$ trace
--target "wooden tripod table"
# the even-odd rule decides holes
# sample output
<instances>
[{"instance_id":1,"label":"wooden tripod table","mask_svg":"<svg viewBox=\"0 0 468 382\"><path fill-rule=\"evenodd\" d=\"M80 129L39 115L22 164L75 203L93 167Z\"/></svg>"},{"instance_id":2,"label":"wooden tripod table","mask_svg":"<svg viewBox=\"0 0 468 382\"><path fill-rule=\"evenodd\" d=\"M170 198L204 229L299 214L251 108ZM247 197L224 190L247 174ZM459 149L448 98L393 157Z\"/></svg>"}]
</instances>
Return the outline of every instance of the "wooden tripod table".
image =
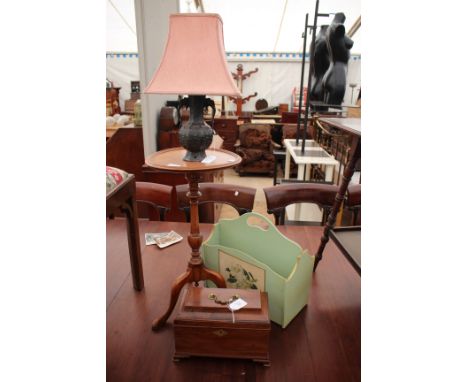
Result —
<instances>
[{"instance_id":1,"label":"wooden tripod table","mask_svg":"<svg viewBox=\"0 0 468 382\"><path fill-rule=\"evenodd\" d=\"M199 223L198 201L201 195L199 188L199 183L203 172L210 172L232 167L241 162L241 157L227 150L206 150L207 156L203 162L189 162L183 160L186 150L181 147L159 151L153 154L148 157L145 162L148 166L162 171L171 172L184 172L189 183L189 192L186 194L190 201L190 233L188 237L188 242L192 250L191 255L186 272L177 277L172 286L170 302L168 309L160 318L154 320L152 324L152 329L156 330L164 325L172 312L176 304L180 293L185 284L194 282L196 286L200 281L207 280L212 280L219 288L225 288L226 284L222 275L205 267L199 251L204 237L200 234Z\"/></svg>"}]
</instances>

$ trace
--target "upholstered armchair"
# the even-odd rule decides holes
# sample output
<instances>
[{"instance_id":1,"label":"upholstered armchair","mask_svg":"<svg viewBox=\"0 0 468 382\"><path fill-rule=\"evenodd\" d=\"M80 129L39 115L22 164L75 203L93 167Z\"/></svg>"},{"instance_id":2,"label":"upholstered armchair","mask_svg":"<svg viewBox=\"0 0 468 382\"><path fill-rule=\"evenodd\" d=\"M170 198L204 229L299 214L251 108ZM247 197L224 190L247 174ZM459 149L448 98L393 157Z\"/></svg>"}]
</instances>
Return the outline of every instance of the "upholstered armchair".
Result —
<instances>
[{"instance_id":1,"label":"upholstered armchair","mask_svg":"<svg viewBox=\"0 0 468 382\"><path fill-rule=\"evenodd\" d=\"M266 124L251 124L247 123L239 126L239 144L236 149L236 153L242 157L242 162L237 166L236 170L239 174L241 176L247 173L264 174L268 174L272 177L274 170L274 160L271 136L271 126Z\"/></svg>"}]
</instances>

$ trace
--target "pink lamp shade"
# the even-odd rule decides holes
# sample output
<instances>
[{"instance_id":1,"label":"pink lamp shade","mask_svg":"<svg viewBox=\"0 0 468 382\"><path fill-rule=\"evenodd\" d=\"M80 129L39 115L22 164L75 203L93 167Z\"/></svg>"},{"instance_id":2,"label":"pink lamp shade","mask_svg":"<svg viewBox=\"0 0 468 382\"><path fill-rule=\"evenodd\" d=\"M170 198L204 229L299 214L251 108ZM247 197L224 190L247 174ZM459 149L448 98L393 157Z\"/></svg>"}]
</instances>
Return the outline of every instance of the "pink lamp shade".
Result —
<instances>
[{"instance_id":1,"label":"pink lamp shade","mask_svg":"<svg viewBox=\"0 0 468 382\"><path fill-rule=\"evenodd\" d=\"M226 64L223 36L222 19L218 14L174 14L170 16L169 35L161 64L143 93L195 95L227 95L237 97L242 97Z\"/></svg>"}]
</instances>

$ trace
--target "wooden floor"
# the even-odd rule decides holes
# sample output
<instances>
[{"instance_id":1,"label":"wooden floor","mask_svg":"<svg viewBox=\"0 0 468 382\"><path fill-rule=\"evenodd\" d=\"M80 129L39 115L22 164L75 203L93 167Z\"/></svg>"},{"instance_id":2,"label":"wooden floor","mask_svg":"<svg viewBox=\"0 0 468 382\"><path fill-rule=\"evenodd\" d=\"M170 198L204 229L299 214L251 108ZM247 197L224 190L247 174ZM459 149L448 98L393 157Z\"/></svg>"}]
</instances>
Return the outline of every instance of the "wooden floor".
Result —
<instances>
[{"instance_id":1,"label":"wooden floor","mask_svg":"<svg viewBox=\"0 0 468 382\"><path fill-rule=\"evenodd\" d=\"M284 330L272 322L270 349L271 367L267 368L247 360L237 360L206 358L193 358L174 363L172 357L174 350L172 316L163 329L156 333L151 331L151 321L165 311L169 300L170 287L175 277L185 270L190 251L186 240L162 250L153 246L145 247L143 242L144 232L161 232L173 229L186 238L189 228L189 224L141 221L140 234L142 240L145 289L138 293L132 288L125 223L121 220L107 221L107 381L296 381L347 382L360 381L360 278L334 244L330 241L313 279L308 305ZM282 227L283 233L311 252L318 247L322 228L309 226L297 227ZM201 231L206 239L213 226L201 224Z\"/></svg>"}]
</instances>

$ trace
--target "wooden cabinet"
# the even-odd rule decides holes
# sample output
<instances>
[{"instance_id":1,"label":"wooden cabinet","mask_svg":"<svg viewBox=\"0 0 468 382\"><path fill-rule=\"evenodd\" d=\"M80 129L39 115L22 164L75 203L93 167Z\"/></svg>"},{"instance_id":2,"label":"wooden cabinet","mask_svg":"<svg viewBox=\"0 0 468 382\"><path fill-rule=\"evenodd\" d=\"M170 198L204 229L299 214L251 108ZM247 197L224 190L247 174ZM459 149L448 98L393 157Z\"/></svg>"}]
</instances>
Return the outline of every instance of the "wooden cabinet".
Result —
<instances>
[{"instance_id":1,"label":"wooden cabinet","mask_svg":"<svg viewBox=\"0 0 468 382\"><path fill-rule=\"evenodd\" d=\"M106 165L109 166L118 168L135 175L135 181L143 181L142 167L145 160L143 142L143 133L141 127L121 127L114 131L106 143ZM109 129L107 129L107 133L109 133Z\"/></svg>"},{"instance_id":2,"label":"wooden cabinet","mask_svg":"<svg viewBox=\"0 0 468 382\"><path fill-rule=\"evenodd\" d=\"M223 144L222 148L230 151L235 152L235 144L239 136L239 130L237 124L238 117L227 117L223 118L214 118L214 124L213 128L216 132L223 140Z\"/></svg>"},{"instance_id":3,"label":"wooden cabinet","mask_svg":"<svg viewBox=\"0 0 468 382\"><path fill-rule=\"evenodd\" d=\"M158 134L157 149L158 151L166 149L180 146L179 137L179 123L177 111L175 107L167 106L161 108L160 114L158 120Z\"/></svg>"},{"instance_id":4,"label":"wooden cabinet","mask_svg":"<svg viewBox=\"0 0 468 382\"><path fill-rule=\"evenodd\" d=\"M165 131L160 131L162 130L158 131L158 146L157 150L160 151L162 150L180 146L179 135L179 131L177 130Z\"/></svg>"},{"instance_id":5,"label":"wooden cabinet","mask_svg":"<svg viewBox=\"0 0 468 382\"><path fill-rule=\"evenodd\" d=\"M111 116L115 114L120 114L121 112L120 106L119 103L119 95L120 87L113 87L109 88L106 88L106 114L107 116Z\"/></svg>"}]
</instances>

